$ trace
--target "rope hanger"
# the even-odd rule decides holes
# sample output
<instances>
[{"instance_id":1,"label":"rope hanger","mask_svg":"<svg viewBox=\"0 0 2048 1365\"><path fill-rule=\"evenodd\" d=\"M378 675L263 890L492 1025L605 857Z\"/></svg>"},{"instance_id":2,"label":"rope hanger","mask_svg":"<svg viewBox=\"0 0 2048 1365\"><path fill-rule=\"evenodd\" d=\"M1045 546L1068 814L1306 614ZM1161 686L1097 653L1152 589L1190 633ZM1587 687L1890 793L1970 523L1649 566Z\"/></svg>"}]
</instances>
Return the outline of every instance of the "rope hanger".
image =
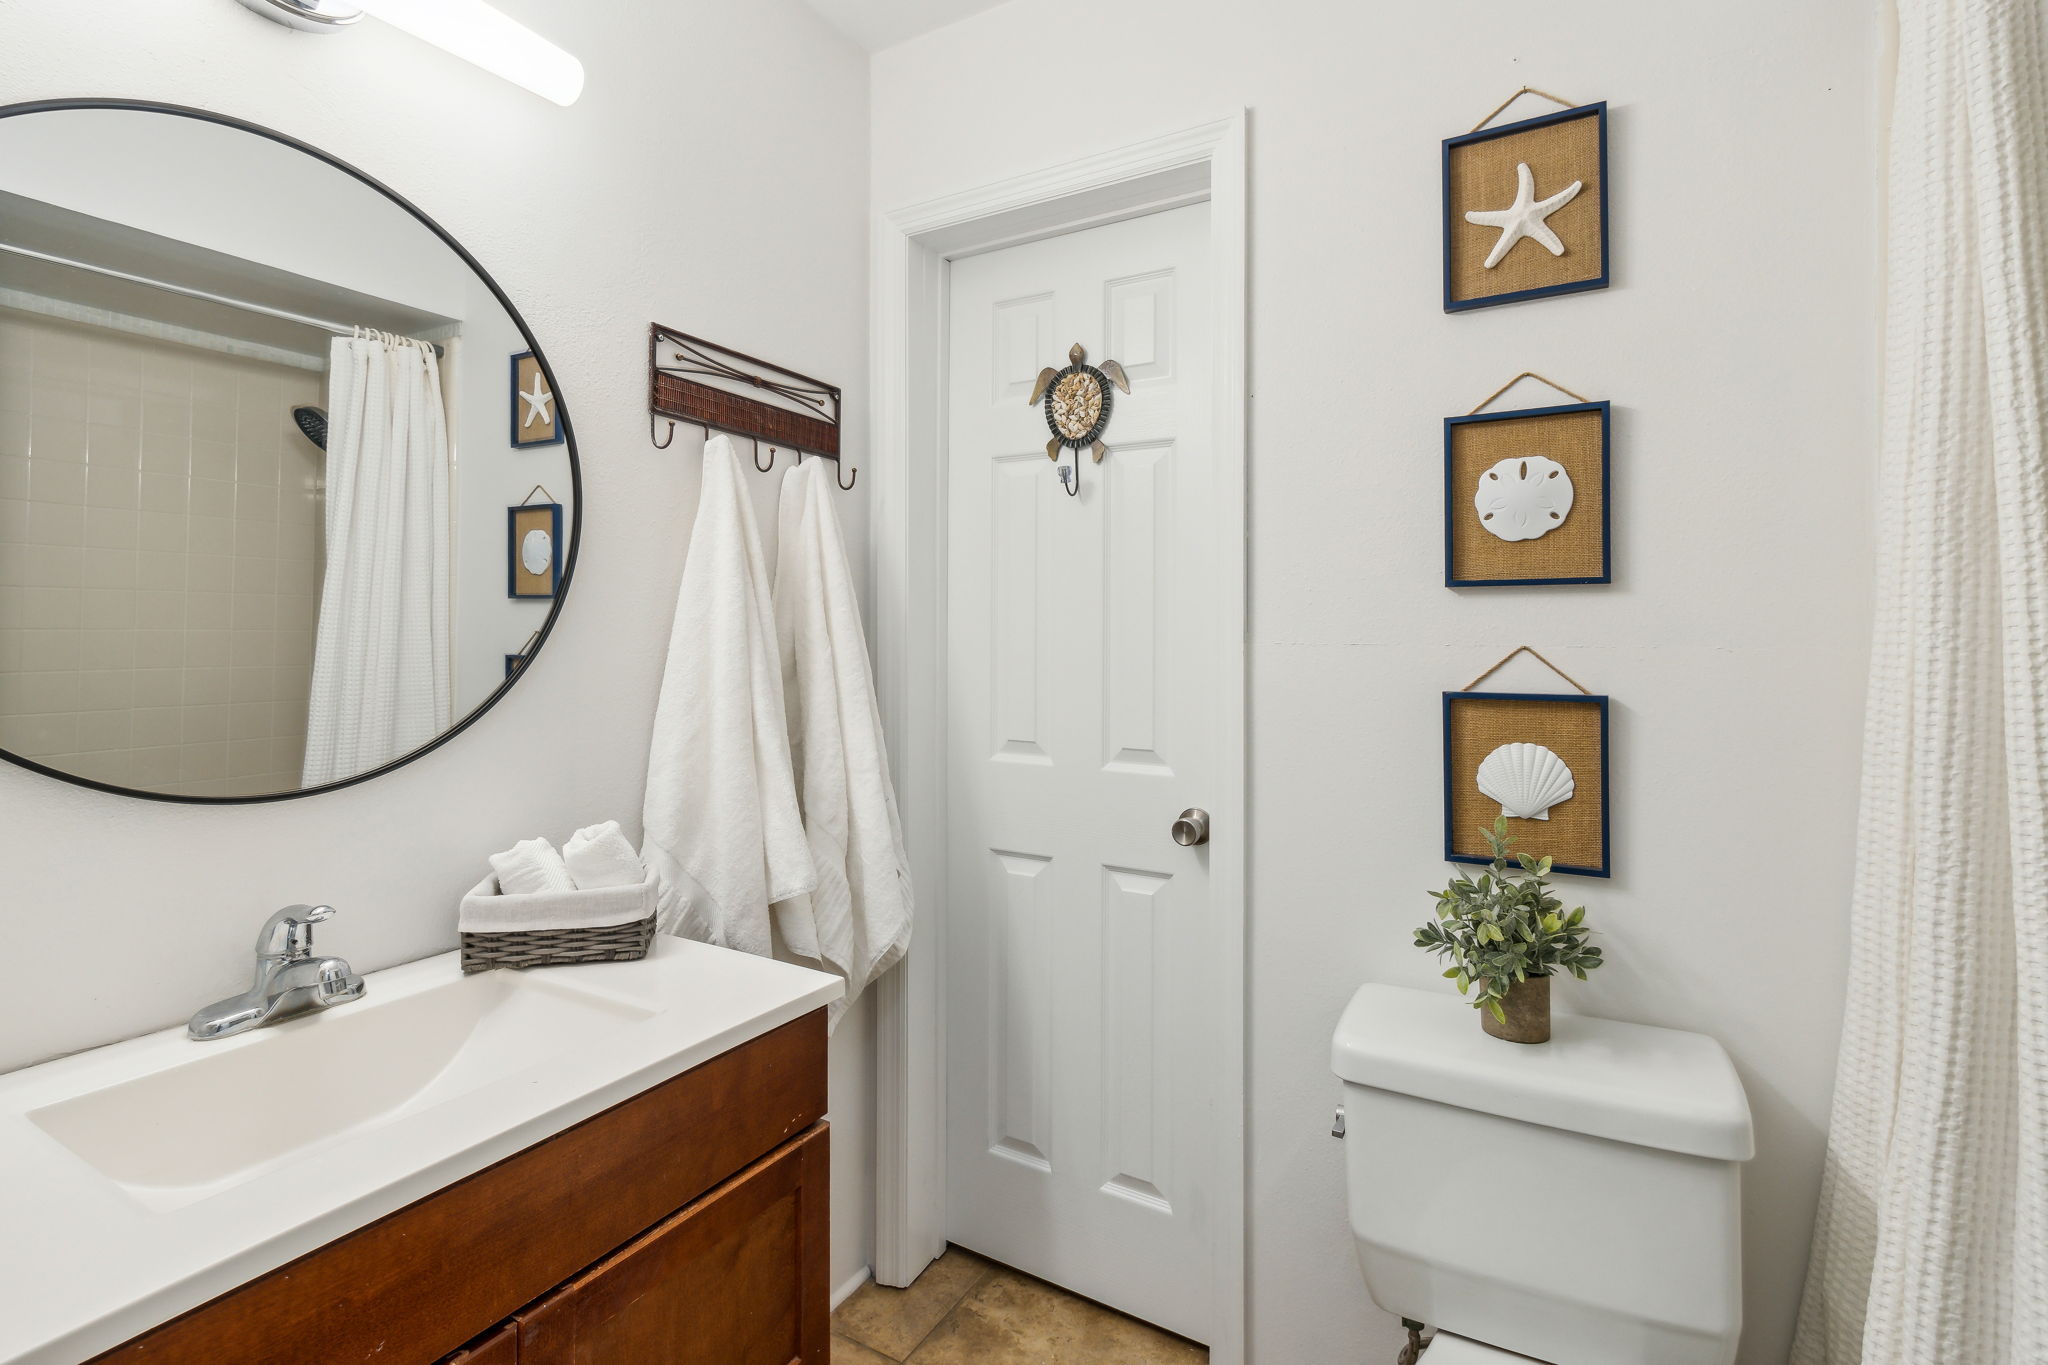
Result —
<instances>
[{"instance_id":1,"label":"rope hanger","mask_svg":"<svg viewBox=\"0 0 2048 1365\"><path fill-rule=\"evenodd\" d=\"M1482 130L1524 94L1532 94L1567 109L1579 107L1575 102L1566 100L1531 86L1524 85L1505 100L1469 131L1476 132Z\"/></svg>"},{"instance_id":2,"label":"rope hanger","mask_svg":"<svg viewBox=\"0 0 2048 1365\"><path fill-rule=\"evenodd\" d=\"M1582 694L1590 696L1590 691L1533 648L1525 644L1511 651L1459 690L1463 692L1471 691L1517 656L1526 653L1535 659Z\"/></svg>"},{"instance_id":3,"label":"rope hanger","mask_svg":"<svg viewBox=\"0 0 2048 1365\"><path fill-rule=\"evenodd\" d=\"M1533 371L1523 371L1489 395L1470 411L1467 416L1477 415L1507 392L1523 379L1534 379L1581 403L1591 402L1587 398Z\"/></svg>"},{"instance_id":4,"label":"rope hanger","mask_svg":"<svg viewBox=\"0 0 2048 1365\"><path fill-rule=\"evenodd\" d=\"M542 485L537 483L522 500L521 507L533 505L531 501L536 492L544 495L547 503L551 504L559 501Z\"/></svg>"}]
</instances>

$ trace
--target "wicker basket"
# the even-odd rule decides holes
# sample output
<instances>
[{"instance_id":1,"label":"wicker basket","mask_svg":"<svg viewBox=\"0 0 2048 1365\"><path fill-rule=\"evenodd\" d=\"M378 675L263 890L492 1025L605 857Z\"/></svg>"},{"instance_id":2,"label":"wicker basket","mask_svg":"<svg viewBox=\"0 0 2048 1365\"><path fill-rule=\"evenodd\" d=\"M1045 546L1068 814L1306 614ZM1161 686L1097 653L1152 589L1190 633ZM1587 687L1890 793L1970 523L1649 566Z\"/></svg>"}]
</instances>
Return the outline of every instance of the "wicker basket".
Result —
<instances>
[{"instance_id":1,"label":"wicker basket","mask_svg":"<svg viewBox=\"0 0 2048 1365\"><path fill-rule=\"evenodd\" d=\"M463 922L517 923L523 916L545 912L552 917L584 917L601 922L582 927L565 928L461 930L461 965L465 975L482 971L639 960L647 955L655 932L657 881L652 875L642 885L600 888L545 895L501 896L495 877L488 877L463 898Z\"/></svg>"}]
</instances>

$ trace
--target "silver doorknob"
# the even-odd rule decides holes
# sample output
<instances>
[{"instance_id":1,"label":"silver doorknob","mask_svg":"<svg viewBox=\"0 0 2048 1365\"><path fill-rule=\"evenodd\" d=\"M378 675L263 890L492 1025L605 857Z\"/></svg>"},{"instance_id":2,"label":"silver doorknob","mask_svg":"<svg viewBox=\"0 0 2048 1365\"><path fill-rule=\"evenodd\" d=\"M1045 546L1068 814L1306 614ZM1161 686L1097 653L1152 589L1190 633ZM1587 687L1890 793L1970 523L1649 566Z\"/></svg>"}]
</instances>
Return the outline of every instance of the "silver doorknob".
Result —
<instances>
[{"instance_id":1,"label":"silver doorknob","mask_svg":"<svg viewBox=\"0 0 2048 1365\"><path fill-rule=\"evenodd\" d=\"M1208 843L1210 819L1208 812L1198 808L1189 808L1181 813L1172 824L1171 833L1173 840L1181 846L1192 847Z\"/></svg>"}]
</instances>

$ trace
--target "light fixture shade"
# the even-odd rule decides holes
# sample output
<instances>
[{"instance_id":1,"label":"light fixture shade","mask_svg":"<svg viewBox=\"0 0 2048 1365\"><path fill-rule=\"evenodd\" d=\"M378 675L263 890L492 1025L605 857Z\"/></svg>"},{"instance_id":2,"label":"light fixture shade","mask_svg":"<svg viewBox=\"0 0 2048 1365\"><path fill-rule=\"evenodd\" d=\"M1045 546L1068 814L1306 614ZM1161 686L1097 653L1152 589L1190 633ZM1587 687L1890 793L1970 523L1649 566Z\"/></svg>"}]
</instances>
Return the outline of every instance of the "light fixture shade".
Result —
<instances>
[{"instance_id":1,"label":"light fixture shade","mask_svg":"<svg viewBox=\"0 0 2048 1365\"><path fill-rule=\"evenodd\" d=\"M565 107L574 103L584 88L584 71L579 59L481 0L360 0L364 8L376 18Z\"/></svg>"},{"instance_id":2,"label":"light fixture shade","mask_svg":"<svg viewBox=\"0 0 2048 1365\"><path fill-rule=\"evenodd\" d=\"M361 5L351 0L239 0L245 7L271 20L302 32L317 33L338 33L359 21L364 13Z\"/></svg>"}]
</instances>

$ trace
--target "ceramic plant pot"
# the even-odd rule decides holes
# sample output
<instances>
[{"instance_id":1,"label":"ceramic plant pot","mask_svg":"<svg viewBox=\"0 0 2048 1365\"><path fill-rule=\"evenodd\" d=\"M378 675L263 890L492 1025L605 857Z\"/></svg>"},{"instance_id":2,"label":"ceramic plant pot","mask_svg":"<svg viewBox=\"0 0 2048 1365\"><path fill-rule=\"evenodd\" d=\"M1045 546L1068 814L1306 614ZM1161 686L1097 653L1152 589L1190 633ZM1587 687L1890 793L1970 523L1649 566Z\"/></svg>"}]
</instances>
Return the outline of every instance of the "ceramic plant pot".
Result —
<instances>
[{"instance_id":1,"label":"ceramic plant pot","mask_svg":"<svg viewBox=\"0 0 2048 1365\"><path fill-rule=\"evenodd\" d=\"M1549 977L1531 977L1511 987L1501 1001L1506 1016L1505 1021L1497 1019L1489 1008L1479 1010L1481 1024L1487 1034L1513 1043L1536 1044L1549 1042L1551 1035L1551 982Z\"/></svg>"}]
</instances>

